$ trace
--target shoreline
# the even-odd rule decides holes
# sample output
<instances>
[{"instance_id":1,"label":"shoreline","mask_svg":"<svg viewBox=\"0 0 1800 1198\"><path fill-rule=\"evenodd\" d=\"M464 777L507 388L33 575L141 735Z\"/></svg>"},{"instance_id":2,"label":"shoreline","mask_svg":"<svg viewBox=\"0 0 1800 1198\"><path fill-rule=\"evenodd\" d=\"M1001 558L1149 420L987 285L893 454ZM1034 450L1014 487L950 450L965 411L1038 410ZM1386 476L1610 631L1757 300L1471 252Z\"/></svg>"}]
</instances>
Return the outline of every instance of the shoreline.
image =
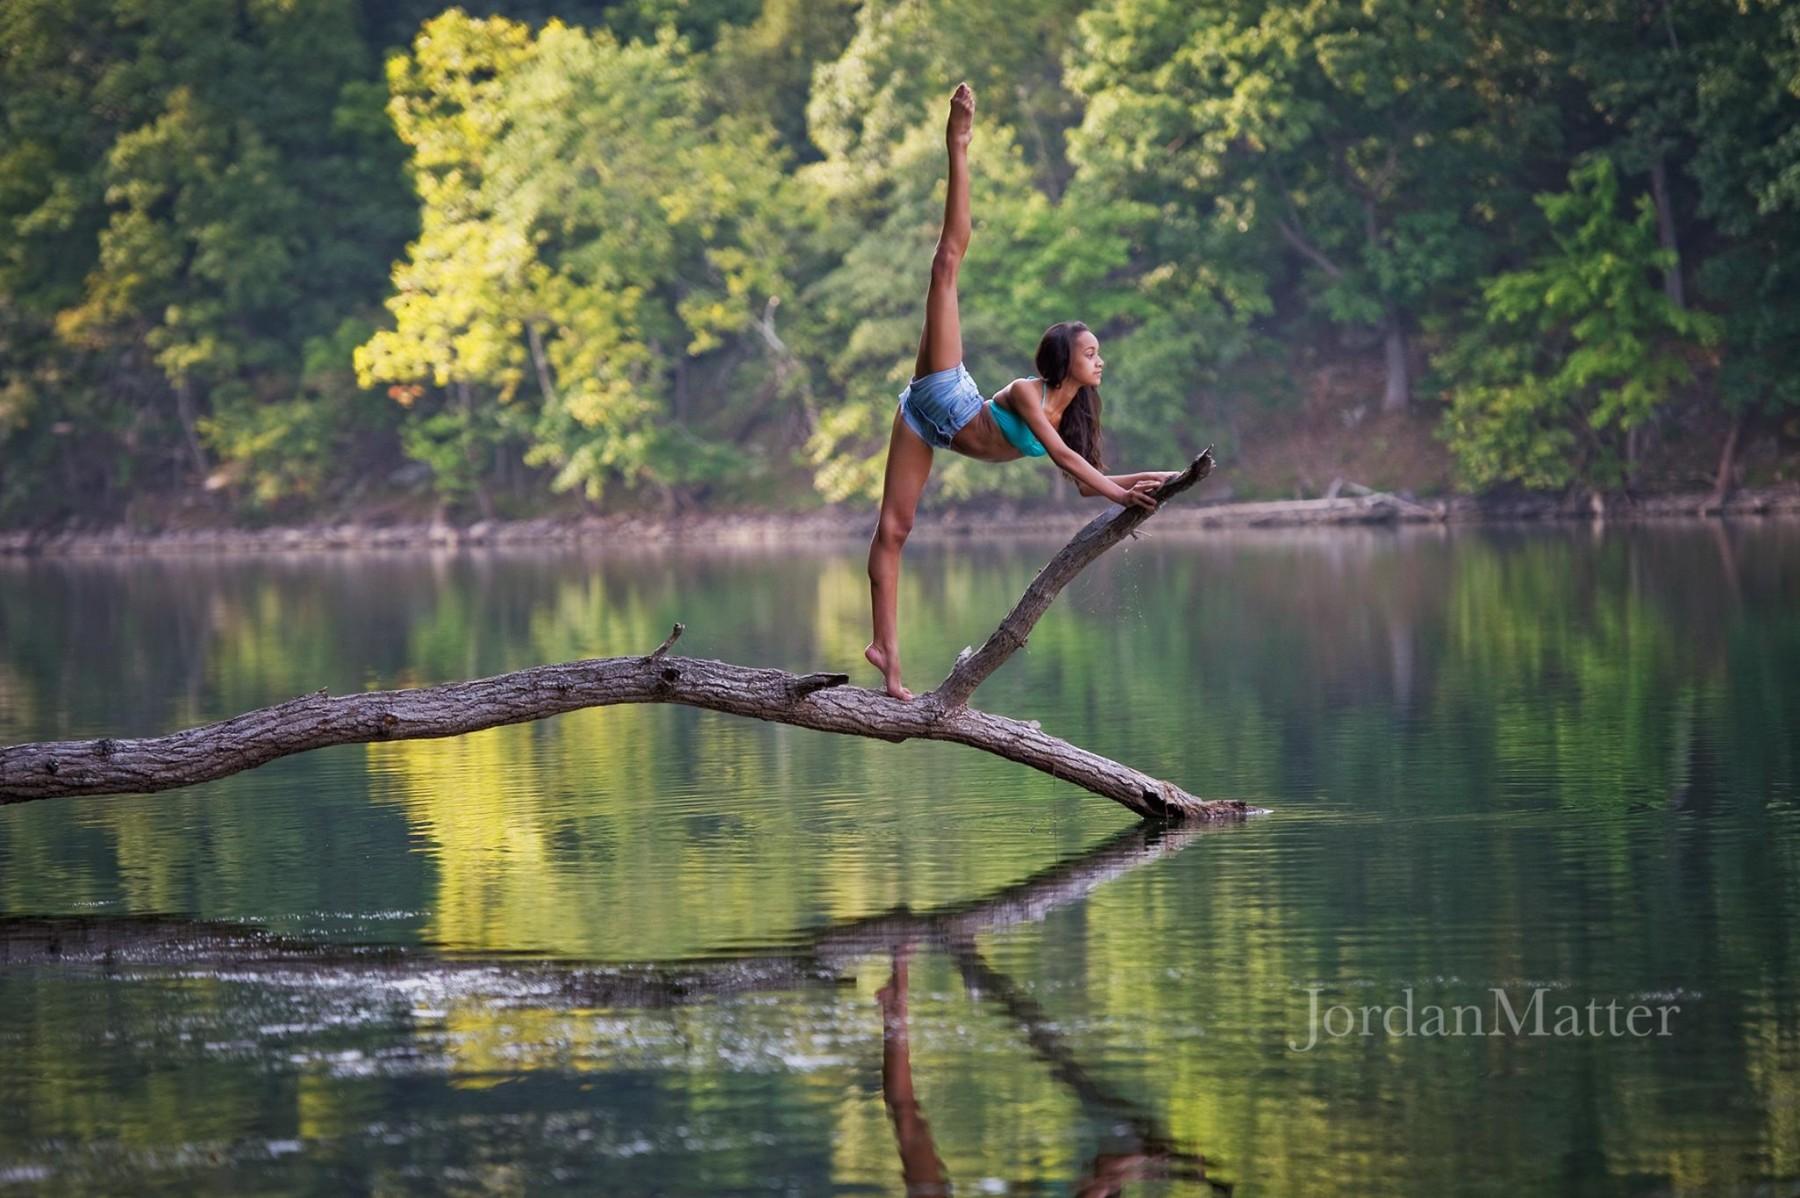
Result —
<instances>
[{"instance_id":1,"label":"shoreline","mask_svg":"<svg viewBox=\"0 0 1800 1198\"><path fill-rule=\"evenodd\" d=\"M677 543L760 545L800 541L868 539L877 518L873 506L805 513L701 513L661 516L648 513L475 522L463 527L441 522L374 524L345 521L262 528L226 527L143 531L123 526L101 529L0 529L0 557L69 557L342 550ZM1800 485L1739 490L1703 515L1711 495L1701 492L1602 499L1529 496L1500 500L1464 496L1421 502L1382 493L1321 499L1175 506L1157 516L1156 531L1192 531L1217 529L1580 521L1628 522L1800 515ZM949 510L920 515L912 536L924 540L981 537L1003 527L1011 535L1070 535L1100 510L997 505L975 510Z\"/></svg>"}]
</instances>

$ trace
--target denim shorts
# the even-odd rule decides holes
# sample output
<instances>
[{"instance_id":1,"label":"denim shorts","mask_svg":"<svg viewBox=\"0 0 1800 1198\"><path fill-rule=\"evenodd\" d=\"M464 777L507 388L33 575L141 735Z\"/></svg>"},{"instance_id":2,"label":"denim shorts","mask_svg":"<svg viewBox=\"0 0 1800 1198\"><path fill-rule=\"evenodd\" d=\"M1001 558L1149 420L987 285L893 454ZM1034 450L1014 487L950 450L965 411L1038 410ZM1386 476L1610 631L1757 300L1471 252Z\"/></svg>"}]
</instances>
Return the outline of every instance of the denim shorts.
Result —
<instances>
[{"instance_id":1,"label":"denim shorts","mask_svg":"<svg viewBox=\"0 0 1800 1198\"><path fill-rule=\"evenodd\" d=\"M979 413L985 401L979 389L961 362L955 366L914 379L900 395L899 411L906 424L929 446L935 449L948 447L958 432Z\"/></svg>"}]
</instances>

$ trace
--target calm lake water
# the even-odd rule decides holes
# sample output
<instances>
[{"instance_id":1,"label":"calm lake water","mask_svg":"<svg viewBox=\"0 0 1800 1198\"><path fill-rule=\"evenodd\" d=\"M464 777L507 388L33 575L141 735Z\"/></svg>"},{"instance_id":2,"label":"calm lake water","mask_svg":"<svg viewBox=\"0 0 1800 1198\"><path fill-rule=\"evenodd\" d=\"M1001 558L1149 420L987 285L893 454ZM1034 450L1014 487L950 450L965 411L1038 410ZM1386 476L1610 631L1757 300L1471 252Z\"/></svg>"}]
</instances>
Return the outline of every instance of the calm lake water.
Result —
<instances>
[{"instance_id":1,"label":"calm lake water","mask_svg":"<svg viewBox=\"0 0 1800 1198\"><path fill-rule=\"evenodd\" d=\"M484 1193L1099 1194L1673 1194L1796 1193L1800 1180L1800 525L1146 536L1090 568L975 700L1209 796L1244 798L1273 812L1241 826L1155 835L1111 803L968 748L855 740L674 707L601 708L459 738L325 749L188 791L0 809L0 1193ZM259 558L0 562L0 742L166 732L325 687L335 692L436 683L580 657L647 652L683 620L682 653L799 670L850 669L866 685L867 597L860 545L748 552L348 554ZM909 546L901 613L909 682L934 685L960 647L986 635L1056 542Z\"/></svg>"}]
</instances>

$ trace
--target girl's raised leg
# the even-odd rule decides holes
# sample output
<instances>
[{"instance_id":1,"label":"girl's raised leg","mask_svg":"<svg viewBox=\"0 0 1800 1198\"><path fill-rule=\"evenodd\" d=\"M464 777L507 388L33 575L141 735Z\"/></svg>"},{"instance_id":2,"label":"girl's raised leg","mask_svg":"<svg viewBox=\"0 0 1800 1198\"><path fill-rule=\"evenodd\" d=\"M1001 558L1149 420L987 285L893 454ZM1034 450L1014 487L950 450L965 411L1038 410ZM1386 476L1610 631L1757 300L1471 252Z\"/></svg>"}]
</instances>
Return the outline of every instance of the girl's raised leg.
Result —
<instances>
[{"instance_id":1,"label":"girl's raised leg","mask_svg":"<svg viewBox=\"0 0 1800 1198\"><path fill-rule=\"evenodd\" d=\"M912 528L918 502L931 468L934 452L905 423L896 410L890 437L878 526L871 544L868 565L872 596L873 638L864 655L882 673L888 695L907 702L913 695L902 684L897 629L897 588L902 548Z\"/></svg>"},{"instance_id":2,"label":"girl's raised leg","mask_svg":"<svg viewBox=\"0 0 1800 1198\"><path fill-rule=\"evenodd\" d=\"M959 85L951 99L946 134L948 157L948 182L943 225L932 262L924 324L914 370L914 378L956 366L963 358L957 291L958 272L971 236L970 204L967 153L972 134L974 95L966 83Z\"/></svg>"},{"instance_id":3,"label":"girl's raised leg","mask_svg":"<svg viewBox=\"0 0 1800 1198\"><path fill-rule=\"evenodd\" d=\"M901 553L914 522L918 501L930 471L934 453L895 413L891 432L878 526L871 544L868 567L871 584L873 636L864 656L882 672L887 693L898 700L911 700L912 694L902 683L897 628L897 590ZM952 95L946 130L949 171L944 221L932 263L924 323L913 378L950 368L963 361L957 294L957 276L971 233L967 151L971 136L975 96L965 82Z\"/></svg>"}]
</instances>

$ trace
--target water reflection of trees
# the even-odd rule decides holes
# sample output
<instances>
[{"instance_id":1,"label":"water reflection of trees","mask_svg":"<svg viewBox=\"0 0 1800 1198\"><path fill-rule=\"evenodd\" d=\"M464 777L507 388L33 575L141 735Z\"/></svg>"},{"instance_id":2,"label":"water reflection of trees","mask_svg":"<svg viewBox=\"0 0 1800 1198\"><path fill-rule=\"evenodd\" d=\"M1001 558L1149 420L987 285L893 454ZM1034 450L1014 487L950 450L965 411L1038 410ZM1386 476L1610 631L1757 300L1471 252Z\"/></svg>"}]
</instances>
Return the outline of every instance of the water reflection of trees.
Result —
<instances>
[{"instance_id":1,"label":"water reflection of trees","mask_svg":"<svg viewBox=\"0 0 1800 1198\"><path fill-rule=\"evenodd\" d=\"M1058 979L1105 1017L1143 1019L1133 1033L1187 1143L1258 1145L1263 1171L1302 1190L1325 1173L1307 1145L1328 1140L1392 1146L1391 1113L1440 1149L1460 1134L1452 1115L1490 1102L1464 1071L1556 1087L1598 1070L1610 1168L1714 1181L1744 1177L1748 1155L1773 1177L1794 1176L1793 964L1800 959L1791 819L1800 715L1800 532L1772 525L1612 531L1553 529L1148 539L1070 591L991 687L993 705L1207 791L1329 817L1302 857L1222 859L1179 898L1139 912L1106 899L1071 910L1056 936L1006 945L998 962L1013 976ZM90 903L214 913L389 909L425 913L399 931L478 955L517 951L703 964L710 948L793 949L785 934L1006 887L1057 846L1086 843L1118 826L1045 782L1021 785L962 759L649 709L575 714L544 725L300 759L179 796L0 814L0 908L43 911ZM632 559L461 558L108 566L68 563L0 587L0 724L39 740L81 728L156 730L286 697L309 687L436 681L588 654L644 651L682 617L699 652L803 669L854 659L866 637L866 582L853 555L818 552ZM1266 1076L1256 1028L1280 1026L1295 979L1435 977L1454 971L1478 981L1572 976L1655 985L1691 970L1717 987L1716 1022L1693 1032L1708 1088L1741 1101L1691 1133L1700 1116L1666 1109L1677 1070L1666 1061L1436 1059L1403 1080L1320 1060L1244 1095L1234 1078ZM902 600L921 660L946 660L1011 601L1045 553L984 545L924 551ZM937 1099L936 1134L974 1120L993 1091L948 1050L913 1039L920 1088L949 1073L976 1084ZM514 1068L494 1013L475 1003L450 1012L473 1074ZM1164 955L1218 969L1169 987L1143 963ZM946 940L924 941L914 971L962 969ZM1178 1030L1240 1011L1201 1054ZM1051 834L1013 835L1023 812L1060 819ZM1577 1111L1547 1103L1544 1137ZM1680 811L1646 841L1644 816Z\"/></svg>"}]
</instances>

